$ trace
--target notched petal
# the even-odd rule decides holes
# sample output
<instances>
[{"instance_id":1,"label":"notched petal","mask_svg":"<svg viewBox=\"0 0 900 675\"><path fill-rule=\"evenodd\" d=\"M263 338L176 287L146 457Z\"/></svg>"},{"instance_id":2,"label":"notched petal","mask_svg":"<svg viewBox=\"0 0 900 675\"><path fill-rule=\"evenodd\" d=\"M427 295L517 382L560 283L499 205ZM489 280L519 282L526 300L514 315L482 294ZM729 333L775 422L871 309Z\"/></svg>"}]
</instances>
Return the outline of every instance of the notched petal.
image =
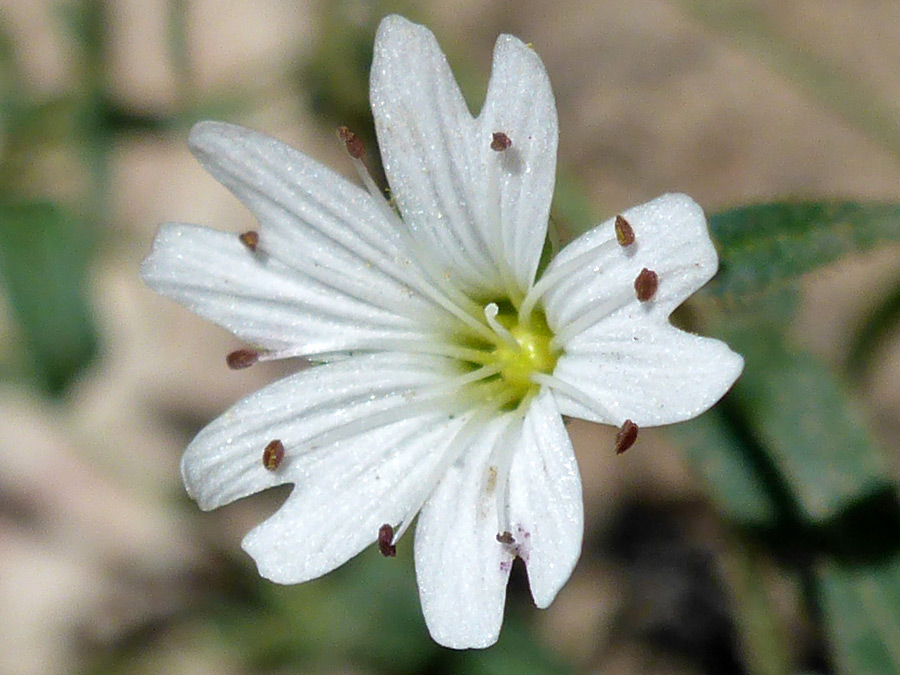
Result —
<instances>
[{"instance_id":1,"label":"notched petal","mask_svg":"<svg viewBox=\"0 0 900 675\"><path fill-rule=\"evenodd\" d=\"M545 309L550 326L559 331L605 304L611 309L605 313L601 312L597 320L650 313L660 322L665 321L674 309L713 277L718 266L718 257L709 235L706 219L701 208L686 195L668 194L640 206L629 209L586 233L565 247L548 266L545 276L581 256L587 256L580 268L569 273L545 294ZM635 281L642 275L640 296L652 299L652 307L642 307L636 294ZM652 279L643 270L657 274L657 287L652 289Z\"/></svg>"},{"instance_id":2,"label":"notched petal","mask_svg":"<svg viewBox=\"0 0 900 675\"><path fill-rule=\"evenodd\" d=\"M743 369L743 359L721 341L684 332L668 324L660 324L649 316L621 318L618 322L599 325L570 342L565 353L558 361L554 375L576 387L610 411L613 420L629 419L641 427L657 426L688 420L706 411L728 391ZM558 394L560 409L564 414L610 424L610 419L598 419L596 412L563 394Z\"/></svg>"},{"instance_id":3,"label":"notched petal","mask_svg":"<svg viewBox=\"0 0 900 675\"><path fill-rule=\"evenodd\" d=\"M555 395L545 390L532 402L524 422L521 442L515 453L510 474L510 516L514 525L514 553L525 562L534 601L538 607L547 607L568 579L580 555L583 532L583 504L580 478L573 449L555 401Z\"/></svg>"}]
</instances>

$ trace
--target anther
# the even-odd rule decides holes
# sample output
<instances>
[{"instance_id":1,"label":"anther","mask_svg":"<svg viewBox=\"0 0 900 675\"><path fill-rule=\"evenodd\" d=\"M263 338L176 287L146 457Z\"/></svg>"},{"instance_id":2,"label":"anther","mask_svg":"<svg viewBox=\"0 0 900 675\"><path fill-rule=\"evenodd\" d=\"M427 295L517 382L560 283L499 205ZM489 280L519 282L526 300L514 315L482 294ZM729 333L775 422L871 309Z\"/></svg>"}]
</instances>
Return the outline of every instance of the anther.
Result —
<instances>
[{"instance_id":1,"label":"anther","mask_svg":"<svg viewBox=\"0 0 900 675\"><path fill-rule=\"evenodd\" d=\"M355 159L362 159L365 153L365 148L362 140L346 126L341 126L338 130L338 138L344 143L349 155Z\"/></svg>"},{"instance_id":2,"label":"anther","mask_svg":"<svg viewBox=\"0 0 900 675\"><path fill-rule=\"evenodd\" d=\"M626 420L616 435L615 444L615 450L617 455L621 455L626 451L633 446L636 441L638 434L638 426L630 420Z\"/></svg>"},{"instance_id":3,"label":"anther","mask_svg":"<svg viewBox=\"0 0 900 675\"><path fill-rule=\"evenodd\" d=\"M511 140L504 132L494 132L492 135L492 140L490 146L492 150L499 152L507 150L512 144Z\"/></svg>"},{"instance_id":4,"label":"anther","mask_svg":"<svg viewBox=\"0 0 900 675\"><path fill-rule=\"evenodd\" d=\"M270 471L276 471L282 464L285 454L285 448L282 441L276 439L269 442L264 449L262 460L264 467Z\"/></svg>"},{"instance_id":5,"label":"anther","mask_svg":"<svg viewBox=\"0 0 900 675\"><path fill-rule=\"evenodd\" d=\"M496 540L500 543L506 545L510 545L515 544L515 539L509 531L505 531L502 533L498 533L496 536Z\"/></svg>"},{"instance_id":6,"label":"anther","mask_svg":"<svg viewBox=\"0 0 900 675\"><path fill-rule=\"evenodd\" d=\"M378 534L378 545L380 553L385 557L396 557L396 546L392 542L394 534L393 527L389 524L383 524L380 528Z\"/></svg>"},{"instance_id":7,"label":"anther","mask_svg":"<svg viewBox=\"0 0 900 675\"><path fill-rule=\"evenodd\" d=\"M638 301L645 302L651 300L657 291L659 280L657 273L644 267L634 282L634 286Z\"/></svg>"},{"instance_id":8,"label":"anther","mask_svg":"<svg viewBox=\"0 0 900 675\"><path fill-rule=\"evenodd\" d=\"M242 244L251 251L256 252L260 238L258 232L254 231L248 231L239 235L239 239Z\"/></svg>"},{"instance_id":9,"label":"anther","mask_svg":"<svg viewBox=\"0 0 900 675\"><path fill-rule=\"evenodd\" d=\"M634 243L635 237L633 229L628 221L622 215L617 215L615 219L615 231L617 240L620 246L625 247L629 246Z\"/></svg>"},{"instance_id":10,"label":"anther","mask_svg":"<svg viewBox=\"0 0 900 675\"><path fill-rule=\"evenodd\" d=\"M229 368L233 370L238 370L247 368L255 364L259 359L259 353L254 350L245 348L234 351L230 353L226 356L226 362Z\"/></svg>"}]
</instances>

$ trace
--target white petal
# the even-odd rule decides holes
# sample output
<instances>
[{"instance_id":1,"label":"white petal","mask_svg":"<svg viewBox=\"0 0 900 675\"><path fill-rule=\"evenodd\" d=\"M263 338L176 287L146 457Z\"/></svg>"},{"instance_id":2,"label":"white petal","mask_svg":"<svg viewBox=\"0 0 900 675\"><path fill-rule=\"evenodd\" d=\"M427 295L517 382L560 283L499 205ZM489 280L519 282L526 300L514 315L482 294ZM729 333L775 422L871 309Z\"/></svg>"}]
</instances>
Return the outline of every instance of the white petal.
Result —
<instances>
[{"instance_id":1,"label":"white petal","mask_svg":"<svg viewBox=\"0 0 900 675\"><path fill-rule=\"evenodd\" d=\"M382 343L405 339L426 340L430 311L376 273L369 274L367 287L360 285L365 273L350 279L335 278L335 286L323 284L287 267L276 258L252 253L240 243L236 235L190 225L166 224L159 230L151 255L142 263L141 276L152 289L181 303L194 312L228 329L244 340L267 349L293 348L305 354L360 348L375 342ZM418 312L418 320L378 307L375 303L389 308L392 304Z\"/></svg>"},{"instance_id":2,"label":"white petal","mask_svg":"<svg viewBox=\"0 0 900 675\"><path fill-rule=\"evenodd\" d=\"M415 389L444 380L447 376L445 359L390 353L382 353L355 357L310 368L265 387L238 403L202 430L187 448L181 462L182 475L188 492L204 510L209 510L275 485L293 482L303 483L307 477L303 452L310 450L310 441L318 434L383 411L403 411L416 401ZM263 450L270 440L280 439L286 448L285 459L280 469L274 472L265 469L261 461Z\"/></svg>"},{"instance_id":3,"label":"white petal","mask_svg":"<svg viewBox=\"0 0 900 675\"><path fill-rule=\"evenodd\" d=\"M274 515L251 531L242 542L243 547L256 561L260 575L278 583L299 583L318 577L341 565L376 540L380 526L389 524L396 528L402 518L415 516L409 512L421 483L426 481L456 431L466 421L462 415L451 419L445 414L432 413L417 416L376 429L344 442L315 451L304 457L292 471L292 478L297 484L287 501Z\"/></svg>"},{"instance_id":4,"label":"white petal","mask_svg":"<svg viewBox=\"0 0 900 675\"><path fill-rule=\"evenodd\" d=\"M521 42L509 36L501 36L495 49L494 68L484 110L477 121L472 118L435 38L428 29L392 15L382 22L376 40L371 82L372 106L385 169L403 218L463 288L473 294L490 297L515 287L521 292L530 284L543 244L554 177L557 130L555 105L545 72L537 56ZM500 154L489 149L494 131L504 131L514 141L511 150Z\"/></svg>"},{"instance_id":5,"label":"white petal","mask_svg":"<svg viewBox=\"0 0 900 675\"><path fill-rule=\"evenodd\" d=\"M520 289L526 289L531 285L543 249L554 186L558 138L558 123L555 101L545 68L535 51L513 36L503 35L496 41L491 76L484 106L478 118L480 132L477 147L487 171L499 171L502 200L500 219L504 249ZM501 153L491 150L489 142L494 132L504 132L513 143L509 149ZM488 226L497 226L489 221Z\"/></svg>"},{"instance_id":6,"label":"white petal","mask_svg":"<svg viewBox=\"0 0 900 675\"><path fill-rule=\"evenodd\" d=\"M556 269L577 257L599 247L595 256L587 256L588 260L577 269L568 274L545 295L545 308L549 324L557 332L564 330L568 324L585 316L595 307L606 305L610 308L609 314L639 317L649 314L663 320L680 304L714 275L718 265L717 255L709 236L706 221L701 208L686 195L667 194L643 205L627 210L622 214L634 229L635 241L631 246L622 247L615 243L614 219L610 219L577 239L564 248L548 267L545 274L552 274ZM637 300L633 283L643 268L655 271L660 279L658 289L652 301L642 303Z\"/></svg>"},{"instance_id":7,"label":"white petal","mask_svg":"<svg viewBox=\"0 0 900 675\"><path fill-rule=\"evenodd\" d=\"M421 288L422 272L410 258L394 220L388 219L384 205L379 206L371 195L310 158L271 137L234 125L215 122L201 122L193 127L190 137L191 148L204 167L253 211L260 222L260 247L267 254L312 278L325 282L331 277L364 287L376 280L380 287L394 286L397 292L407 293L416 305L420 300L410 291Z\"/></svg>"},{"instance_id":8,"label":"white petal","mask_svg":"<svg viewBox=\"0 0 900 675\"><path fill-rule=\"evenodd\" d=\"M628 418L639 426L657 426L691 419L710 408L724 395L738 377L743 367L743 359L720 341L690 334L649 317L622 317L605 320L571 341L557 363L554 376L575 386L599 404L609 414L600 414L563 394L556 395L559 408L564 414L619 426Z\"/></svg>"},{"instance_id":9,"label":"white petal","mask_svg":"<svg viewBox=\"0 0 900 675\"><path fill-rule=\"evenodd\" d=\"M492 291L501 284L489 253L490 249L477 224L486 219L484 185L475 183L472 167L475 123L454 80L448 64L431 31L397 16L389 16L381 22L376 38L371 75L371 101L384 168L403 219L443 265L454 273L467 290L483 293L486 286Z\"/></svg>"},{"instance_id":10,"label":"white petal","mask_svg":"<svg viewBox=\"0 0 900 675\"><path fill-rule=\"evenodd\" d=\"M568 579L580 555L583 533L583 503L580 477L572 445L551 392L545 389L532 403L525 418L521 443L514 456L509 479L510 515L518 554L526 564L532 595L538 607L547 607Z\"/></svg>"},{"instance_id":11,"label":"white petal","mask_svg":"<svg viewBox=\"0 0 900 675\"><path fill-rule=\"evenodd\" d=\"M502 621L507 581L513 557L504 545L497 541L497 499L491 488L496 486L496 473L491 477L488 464L493 448L504 428L510 423L509 417L492 421L469 447L463 451L458 462L450 467L419 515L415 541L416 573L424 616L431 635L439 644L456 649L486 647L496 642Z\"/></svg>"}]
</instances>

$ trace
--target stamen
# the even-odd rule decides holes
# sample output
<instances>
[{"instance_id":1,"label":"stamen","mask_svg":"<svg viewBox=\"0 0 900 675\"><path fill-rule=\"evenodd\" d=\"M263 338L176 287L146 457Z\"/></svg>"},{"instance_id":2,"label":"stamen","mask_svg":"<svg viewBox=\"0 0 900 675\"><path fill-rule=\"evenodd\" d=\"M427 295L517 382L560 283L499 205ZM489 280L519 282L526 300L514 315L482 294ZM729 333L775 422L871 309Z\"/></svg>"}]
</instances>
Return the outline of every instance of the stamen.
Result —
<instances>
[{"instance_id":1,"label":"stamen","mask_svg":"<svg viewBox=\"0 0 900 675\"><path fill-rule=\"evenodd\" d=\"M420 279L411 279L407 273L398 273L400 270L384 269L390 276L420 293L452 316L460 320L477 335L489 341L495 340L492 332L472 315L481 308L451 285L438 283L440 290L426 281L422 284ZM343 293L391 312L401 312L405 311L394 298L386 297L369 289L342 283L341 278L326 268L311 267L297 267L301 272L320 283L335 289ZM380 206L386 217L401 224L401 228L405 228L397 215L390 207L371 178L362 162L354 159L354 164L357 168L361 178L367 185L376 205ZM424 265L429 277L438 277ZM427 256L417 256L417 259L428 260ZM413 239L406 232L405 240ZM353 251L364 258L359 251Z\"/></svg>"},{"instance_id":2,"label":"stamen","mask_svg":"<svg viewBox=\"0 0 900 675\"><path fill-rule=\"evenodd\" d=\"M394 532L393 527L389 524L384 524L379 528L378 539L378 545L380 553L385 557L396 557L396 545L392 543L394 539Z\"/></svg>"},{"instance_id":3,"label":"stamen","mask_svg":"<svg viewBox=\"0 0 900 675\"><path fill-rule=\"evenodd\" d=\"M503 326L496 319L500 309L496 303L490 303L484 307L484 314L488 325L501 340L518 351L520 347L518 342L508 329Z\"/></svg>"},{"instance_id":4,"label":"stamen","mask_svg":"<svg viewBox=\"0 0 900 675\"><path fill-rule=\"evenodd\" d=\"M532 287L522 302L519 311L519 323L527 323L535 306L540 298L555 284L561 279L569 278L572 273L576 272L593 259L598 258L606 251L615 247L613 240L607 240L561 264L549 273L542 276Z\"/></svg>"},{"instance_id":5,"label":"stamen","mask_svg":"<svg viewBox=\"0 0 900 675\"><path fill-rule=\"evenodd\" d=\"M396 215L391 208L381 189L375 182L362 158L363 154L361 146L361 142L354 134L354 139L360 143L359 154L357 155L351 150L350 143L347 143L347 149L358 176L367 190L380 206L382 202L385 208L389 210L394 215Z\"/></svg>"},{"instance_id":6,"label":"stamen","mask_svg":"<svg viewBox=\"0 0 900 675\"><path fill-rule=\"evenodd\" d=\"M615 219L615 232L618 243L623 247L627 247L634 243L635 239L634 232L629 222L622 215L617 215Z\"/></svg>"},{"instance_id":7,"label":"stamen","mask_svg":"<svg viewBox=\"0 0 900 675\"><path fill-rule=\"evenodd\" d=\"M338 136L345 145L348 153L351 157L361 161L365 154L365 148L361 139L345 125L338 128Z\"/></svg>"},{"instance_id":8,"label":"stamen","mask_svg":"<svg viewBox=\"0 0 900 675\"><path fill-rule=\"evenodd\" d=\"M554 376L541 373L532 373L531 380L539 385L548 387L568 396L590 410L610 424L618 417L605 408L600 403L584 392L573 385L561 379Z\"/></svg>"},{"instance_id":9,"label":"stamen","mask_svg":"<svg viewBox=\"0 0 900 675\"><path fill-rule=\"evenodd\" d=\"M417 283L406 274L398 274L394 270L388 271L391 275L407 283L453 316L459 319L481 337L493 342L493 334L472 315L478 311L478 306L444 278L440 272L435 269L431 261L431 255L423 251L421 246L398 215L392 208L372 178L363 162L359 159L354 158L353 162L359 177L372 197L375 204L387 221L397 225L397 230L418 262L431 280L435 282L436 288L426 280L425 284Z\"/></svg>"},{"instance_id":10,"label":"stamen","mask_svg":"<svg viewBox=\"0 0 900 675\"><path fill-rule=\"evenodd\" d=\"M464 362L485 365L494 363L495 359L487 351L459 346L434 340L371 340L361 342L352 350L353 354L373 352L404 352L447 357ZM303 358L307 360L325 361L347 356L348 350L333 350L311 351L302 347L290 347L284 349L264 352L259 355L259 361L274 361L292 358Z\"/></svg>"},{"instance_id":11,"label":"stamen","mask_svg":"<svg viewBox=\"0 0 900 675\"><path fill-rule=\"evenodd\" d=\"M496 464L495 490L496 510L498 531L503 532L509 530L508 495L508 480L516 445L521 431L524 413L517 411L510 416L510 421L495 444L489 459L489 464Z\"/></svg>"},{"instance_id":12,"label":"stamen","mask_svg":"<svg viewBox=\"0 0 900 675\"><path fill-rule=\"evenodd\" d=\"M510 268L505 249L501 224L503 223L502 204L502 194L498 184L498 173L502 171L500 160L495 163L488 163L487 172L487 205L490 221L487 231L489 235L485 243L509 298L514 305L518 306L522 297L522 293Z\"/></svg>"},{"instance_id":13,"label":"stamen","mask_svg":"<svg viewBox=\"0 0 900 675\"><path fill-rule=\"evenodd\" d=\"M617 455L621 455L635 444L638 434L638 426L628 418L624 423L617 433L615 441L615 451Z\"/></svg>"},{"instance_id":14,"label":"stamen","mask_svg":"<svg viewBox=\"0 0 900 675\"><path fill-rule=\"evenodd\" d=\"M502 533L498 533L496 536L496 540L500 543L506 545L511 545L515 544L515 539L509 531L505 531Z\"/></svg>"},{"instance_id":15,"label":"stamen","mask_svg":"<svg viewBox=\"0 0 900 675\"><path fill-rule=\"evenodd\" d=\"M239 239L242 244L252 252L256 253L260 238L258 232L254 231L248 231L239 235Z\"/></svg>"},{"instance_id":16,"label":"stamen","mask_svg":"<svg viewBox=\"0 0 900 675\"><path fill-rule=\"evenodd\" d=\"M412 272L399 261L392 263L386 259L380 265L382 270L394 279L408 286L434 302L437 306L463 321L478 334L489 339L490 331L473 317L479 316L481 308L445 279L439 270L435 270L429 255L423 254L406 226L386 200L383 193L375 184L361 160L353 158L354 165L367 189L375 199L374 204L381 210L387 221L398 225L398 230L405 239L410 251L416 254L414 258L427 274L428 279ZM319 234L354 255L366 260L372 260L372 250L393 257L395 252L383 246L378 237L367 236L366 232L358 231L353 235L339 231L331 233L319 229ZM342 284L320 278L313 272L317 266L297 265L295 261L278 255L284 264L336 289L347 292ZM325 211L339 220L343 218L343 214L332 208ZM278 200L278 206L290 213L294 207ZM275 179L264 170L259 179Z\"/></svg>"},{"instance_id":17,"label":"stamen","mask_svg":"<svg viewBox=\"0 0 900 675\"><path fill-rule=\"evenodd\" d=\"M233 370L238 370L247 368L255 364L259 359L259 352L247 348L233 351L226 356L226 363L229 368Z\"/></svg>"},{"instance_id":18,"label":"stamen","mask_svg":"<svg viewBox=\"0 0 900 675\"><path fill-rule=\"evenodd\" d=\"M376 411L345 423L324 430L304 440L302 444L307 450L314 450L414 416L418 414L439 411L453 414L470 406L471 401L459 396L460 390L465 386L492 376L500 371L499 366L485 366L446 381L417 389L411 389L403 395L407 402L402 405ZM502 408L509 400L501 398L495 405Z\"/></svg>"},{"instance_id":19,"label":"stamen","mask_svg":"<svg viewBox=\"0 0 900 675\"><path fill-rule=\"evenodd\" d=\"M419 243L396 213L370 174L363 160L364 148L360 139L346 127L341 126L338 131L339 137L346 145L359 178L388 222L392 222L398 225L398 230L412 252L416 253L415 258L438 288L428 284L415 284L415 288L452 315L461 320L479 335L493 341L489 332L473 316L478 306L446 280L439 270L434 269L430 254L423 252ZM400 275L408 282L408 275Z\"/></svg>"},{"instance_id":20,"label":"stamen","mask_svg":"<svg viewBox=\"0 0 900 675\"><path fill-rule=\"evenodd\" d=\"M426 387L417 392L417 396L431 396L446 392L458 392L465 386L495 375L501 371L500 365L486 365L463 375L453 378L448 381L428 387Z\"/></svg>"},{"instance_id":21,"label":"stamen","mask_svg":"<svg viewBox=\"0 0 900 675\"><path fill-rule=\"evenodd\" d=\"M285 454L285 448L282 441L276 439L269 442L266 446L263 453L262 461L265 468L270 471L276 471L282 464Z\"/></svg>"},{"instance_id":22,"label":"stamen","mask_svg":"<svg viewBox=\"0 0 900 675\"><path fill-rule=\"evenodd\" d=\"M492 135L492 140L490 145L491 149L497 152L501 152L507 150L512 144L511 140L504 132L494 132Z\"/></svg>"},{"instance_id":23,"label":"stamen","mask_svg":"<svg viewBox=\"0 0 900 675\"><path fill-rule=\"evenodd\" d=\"M442 455L431 471L426 480L421 483L414 499L410 501L411 506L407 510L400 524L395 540L399 539L408 528L449 468L469 446L471 440L497 412L513 399L514 395L498 398L491 406L486 406L475 411L471 416L456 433L454 437L446 447Z\"/></svg>"},{"instance_id":24,"label":"stamen","mask_svg":"<svg viewBox=\"0 0 900 675\"><path fill-rule=\"evenodd\" d=\"M658 287L659 279L657 273L644 267L635 280L634 285L638 301L646 302L652 299L656 292Z\"/></svg>"}]
</instances>

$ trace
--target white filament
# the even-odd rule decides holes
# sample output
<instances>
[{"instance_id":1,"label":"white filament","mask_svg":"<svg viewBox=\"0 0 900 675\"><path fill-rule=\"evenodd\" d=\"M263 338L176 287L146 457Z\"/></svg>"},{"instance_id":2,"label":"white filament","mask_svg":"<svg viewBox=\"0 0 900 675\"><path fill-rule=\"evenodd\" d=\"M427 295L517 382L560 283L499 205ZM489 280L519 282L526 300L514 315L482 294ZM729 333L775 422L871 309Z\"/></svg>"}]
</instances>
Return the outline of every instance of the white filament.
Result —
<instances>
[{"instance_id":1,"label":"white filament","mask_svg":"<svg viewBox=\"0 0 900 675\"><path fill-rule=\"evenodd\" d=\"M618 247L617 241L614 239L603 242L574 257L570 260L558 266L550 272L544 275L534 284L525 297L519 309L519 323L526 323L530 318L531 314L539 299L559 281L582 269L590 260L603 254L609 249Z\"/></svg>"},{"instance_id":2,"label":"white filament","mask_svg":"<svg viewBox=\"0 0 900 675\"><path fill-rule=\"evenodd\" d=\"M500 339L508 345L517 350L521 347L518 342L508 329L498 322L496 318L499 312L499 306L495 303L490 303L484 307L484 314L488 325Z\"/></svg>"}]
</instances>

